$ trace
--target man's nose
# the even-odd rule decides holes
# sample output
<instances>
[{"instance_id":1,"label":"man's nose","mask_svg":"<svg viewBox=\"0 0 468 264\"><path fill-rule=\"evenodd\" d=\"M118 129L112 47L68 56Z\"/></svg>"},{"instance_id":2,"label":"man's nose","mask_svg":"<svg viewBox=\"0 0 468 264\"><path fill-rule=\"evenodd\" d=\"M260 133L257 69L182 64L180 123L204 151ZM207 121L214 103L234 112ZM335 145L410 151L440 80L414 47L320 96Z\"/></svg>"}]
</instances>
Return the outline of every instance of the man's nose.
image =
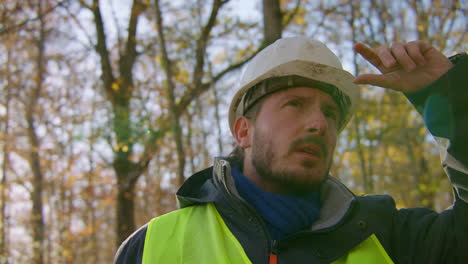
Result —
<instances>
[{"instance_id":1,"label":"man's nose","mask_svg":"<svg viewBox=\"0 0 468 264\"><path fill-rule=\"evenodd\" d=\"M320 135L323 135L328 128L328 124L327 119L322 111L314 111L309 114L309 115L307 119L307 131L313 133Z\"/></svg>"}]
</instances>

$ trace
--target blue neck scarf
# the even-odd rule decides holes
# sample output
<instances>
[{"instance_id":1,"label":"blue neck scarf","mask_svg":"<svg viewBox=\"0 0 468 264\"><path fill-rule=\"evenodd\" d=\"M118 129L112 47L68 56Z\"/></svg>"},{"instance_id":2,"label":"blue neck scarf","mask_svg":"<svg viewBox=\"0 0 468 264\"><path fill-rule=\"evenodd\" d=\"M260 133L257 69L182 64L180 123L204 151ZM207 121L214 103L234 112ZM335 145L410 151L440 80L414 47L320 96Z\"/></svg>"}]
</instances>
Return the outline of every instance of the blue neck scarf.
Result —
<instances>
[{"instance_id":1,"label":"blue neck scarf","mask_svg":"<svg viewBox=\"0 0 468 264\"><path fill-rule=\"evenodd\" d=\"M300 195L275 194L264 191L247 178L241 171L239 166L235 166L232 170L232 173L237 190L241 197L254 207L259 215L264 219L273 239L278 240L283 238L288 235L299 231L309 227L319 218L320 208L319 192L312 192Z\"/></svg>"}]
</instances>

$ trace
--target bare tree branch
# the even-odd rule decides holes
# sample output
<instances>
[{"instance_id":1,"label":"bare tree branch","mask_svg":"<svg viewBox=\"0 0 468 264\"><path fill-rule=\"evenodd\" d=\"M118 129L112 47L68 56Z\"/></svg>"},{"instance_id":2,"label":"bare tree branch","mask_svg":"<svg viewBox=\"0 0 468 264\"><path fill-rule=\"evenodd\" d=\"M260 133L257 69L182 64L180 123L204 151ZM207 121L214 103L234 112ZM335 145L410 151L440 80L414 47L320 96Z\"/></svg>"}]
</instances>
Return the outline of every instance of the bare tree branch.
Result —
<instances>
[{"instance_id":1,"label":"bare tree branch","mask_svg":"<svg viewBox=\"0 0 468 264\"><path fill-rule=\"evenodd\" d=\"M254 52L248 57L241 61L235 64L230 65L219 73L214 76L213 79L208 82L202 84L198 87L194 89L189 90L179 101L177 108L180 113L184 112L188 106L194 99L198 97L207 90L216 82L220 80L223 76L232 71L241 67L246 63L252 59L255 55L263 49L263 45L259 49Z\"/></svg>"},{"instance_id":2,"label":"bare tree branch","mask_svg":"<svg viewBox=\"0 0 468 264\"><path fill-rule=\"evenodd\" d=\"M171 129L173 133L175 144L176 142L176 148L178 160L178 171L177 176L179 186L183 183L184 179L185 157L185 152L183 147L182 134L182 130L180 126L180 115L175 102L175 85L173 81L173 74L171 62L166 47L166 43L164 34L163 30L164 28L159 1L160 0L155 0L156 18L157 29L159 40L159 45L160 51L162 55L162 61L164 70L166 74L166 95L169 102L170 117L171 123Z\"/></svg>"},{"instance_id":3,"label":"bare tree branch","mask_svg":"<svg viewBox=\"0 0 468 264\"><path fill-rule=\"evenodd\" d=\"M110 5L112 21L113 21L115 29L116 29L116 34L118 49L119 57L122 57L122 45L123 47L122 40L122 33L121 28L118 21L115 9L115 4L114 6L115 1L110 1Z\"/></svg>"},{"instance_id":4,"label":"bare tree branch","mask_svg":"<svg viewBox=\"0 0 468 264\"><path fill-rule=\"evenodd\" d=\"M193 74L193 82L195 89L199 89L198 87L201 85L204 71L204 60L206 52L207 44L210 33L212 29L215 24L217 15L219 10L223 4L227 3L227 1L214 0L211 13L209 19L207 23L203 28L200 37L197 41L196 54L196 63L195 68Z\"/></svg>"},{"instance_id":5,"label":"bare tree branch","mask_svg":"<svg viewBox=\"0 0 468 264\"><path fill-rule=\"evenodd\" d=\"M94 15L95 24L96 28L97 42L95 48L100 57L101 63L102 79L104 83L104 88L106 95L110 101L114 104L116 100L112 89L112 85L115 80L112 69L110 61L109 52L107 48L105 31L104 30L104 23L100 11L99 0L93 0L93 6L91 9Z\"/></svg>"},{"instance_id":6,"label":"bare tree branch","mask_svg":"<svg viewBox=\"0 0 468 264\"><path fill-rule=\"evenodd\" d=\"M3 29L1 30L0 31L0 35L8 34L11 31L19 29L23 27L27 24L33 21L37 21L42 19L47 15L53 11L58 7L69 1L70 0L65 0L58 2L58 3L45 11L39 15L33 18L30 18L26 19L19 23Z\"/></svg>"},{"instance_id":7,"label":"bare tree branch","mask_svg":"<svg viewBox=\"0 0 468 264\"><path fill-rule=\"evenodd\" d=\"M133 66L137 57L136 48L136 34L138 19L141 13L145 11L146 5L139 0L134 0L131 10L131 15L129 21L128 30L128 34L125 48L123 56L121 56L119 62L120 74L123 79L122 88L127 90L122 92L126 93L122 96L129 97L133 88L133 76L132 72Z\"/></svg>"},{"instance_id":8,"label":"bare tree branch","mask_svg":"<svg viewBox=\"0 0 468 264\"><path fill-rule=\"evenodd\" d=\"M296 4L293 10L285 14L287 16L284 20L283 24L283 28L284 28L291 23L294 17L295 17L299 10L300 6L301 0L297 0L296 3Z\"/></svg>"},{"instance_id":9,"label":"bare tree branch","mask_svg":"<svg viewBox=\"0 0 468 264\"><path fill-rule=\"evenodd\" d=\"M75 23L81 31L86 37L87 43L87 45L83 44L82 44L85 48L92 47L94 50L94 44L92 40L92 38L88 32L73 12L71 12L69 8L65 7L65 10L67 14ZM81 42L77 37L74 41L78 41Z\"/></svg>"}]
</instances>

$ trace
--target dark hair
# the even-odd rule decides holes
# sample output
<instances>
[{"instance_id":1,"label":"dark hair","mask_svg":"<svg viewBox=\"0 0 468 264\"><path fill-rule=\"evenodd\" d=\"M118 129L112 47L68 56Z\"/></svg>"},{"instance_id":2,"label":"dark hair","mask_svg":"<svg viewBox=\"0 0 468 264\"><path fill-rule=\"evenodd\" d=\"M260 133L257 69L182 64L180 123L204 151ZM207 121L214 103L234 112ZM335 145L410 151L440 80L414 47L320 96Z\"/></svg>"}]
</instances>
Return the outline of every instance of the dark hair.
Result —
<instances>
[{"instance_id":1,"label":"dark hair","mask_svg":"<svg viewBox=\"0 0 468 264\"><path fill-rule=\"evenodd\" d=\"M236 143L236 145L229 155L228 154L227 159L231 164L232 165L239 165L243 168L244 156L244 149L238 145ZM253 122L255 122L260 112L263 100L259 100L259 101L254 104L254 105L250 107L244 115L247 118Z\"/></svg>"}]
</instances>

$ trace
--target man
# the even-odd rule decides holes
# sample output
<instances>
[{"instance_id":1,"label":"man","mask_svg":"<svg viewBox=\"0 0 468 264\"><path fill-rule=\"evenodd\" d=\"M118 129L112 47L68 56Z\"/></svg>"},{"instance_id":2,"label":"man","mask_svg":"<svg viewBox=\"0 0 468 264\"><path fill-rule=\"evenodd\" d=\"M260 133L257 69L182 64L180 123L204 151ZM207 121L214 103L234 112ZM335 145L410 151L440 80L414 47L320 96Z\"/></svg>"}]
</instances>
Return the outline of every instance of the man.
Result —
<instances>
[{"instance_id":1,"label":"man","mask_svg":"<svg viewBox=\"0 0 468 264\"><path fill-rule=\"evenodd\" d=\"M423 42L417 41L372 49L358 42L353 49L375 66L382 74L363 74L354 79L352 75L343 70L337 57L323 43L302 37L280 39L266 48L249 63L240 79L240 87L232 101L229 112L229 125L238 146L229 157L216 159L214 166L197 173L187 179L177 194L181 209L156 218L136 232L121 245L114 263L379 263L468 263L468 120L467 57L465 53L449 60L434 48ZM424 208L397 210L391 197L382 195L356 196L337 180L328 175L338 135L349 121L358 102L359 90L355 84L371 84L404 92L423 116L428 127L439 143L443 165L454 187L456 200L454 207L439 214Z\"/></svg>"}]
</instances>

